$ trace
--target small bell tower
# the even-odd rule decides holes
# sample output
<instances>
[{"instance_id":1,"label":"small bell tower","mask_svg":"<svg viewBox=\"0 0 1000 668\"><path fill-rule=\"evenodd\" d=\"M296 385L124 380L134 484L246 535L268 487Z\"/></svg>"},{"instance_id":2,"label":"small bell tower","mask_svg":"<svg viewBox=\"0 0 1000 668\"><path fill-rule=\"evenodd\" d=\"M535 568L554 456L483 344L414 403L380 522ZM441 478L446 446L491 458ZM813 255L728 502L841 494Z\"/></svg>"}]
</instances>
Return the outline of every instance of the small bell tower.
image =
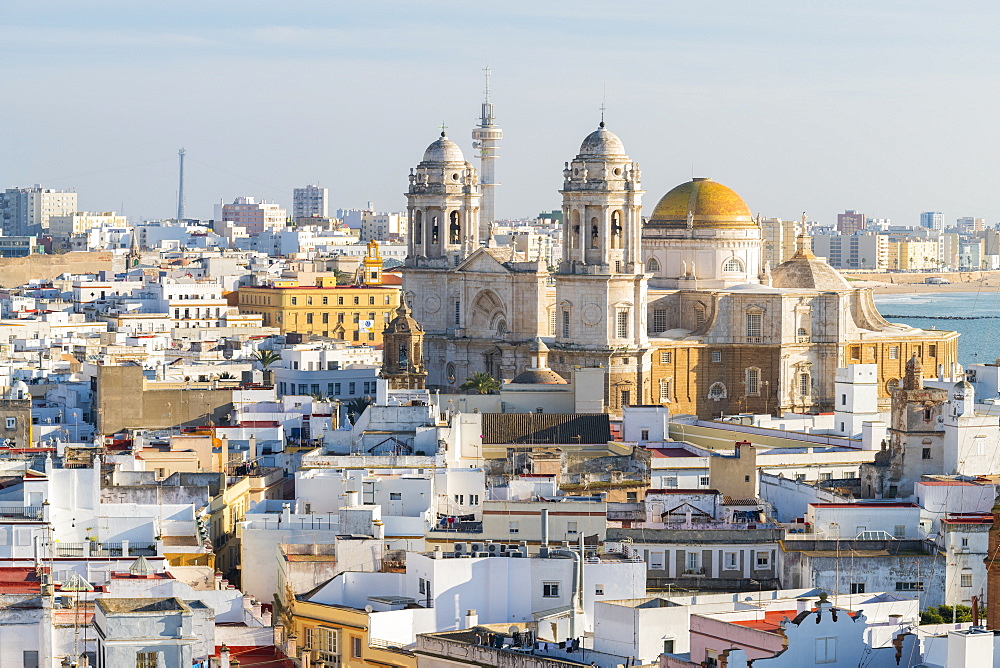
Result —
<instances>
[{"instance_id":1,"label":"small bell tower","mask_svg":"<svg viewBox=\"0 0 1000 668\"><path fill-rule=\"evenodd\" d=\"M423 363L423 329L413 317L406 303L405 295L401 295L400 304L396 311L397 315L387 324L383 334L383 363L381 375L388 381L389 389L424 389L427 372Z\"/></svg>"}]
</instances>

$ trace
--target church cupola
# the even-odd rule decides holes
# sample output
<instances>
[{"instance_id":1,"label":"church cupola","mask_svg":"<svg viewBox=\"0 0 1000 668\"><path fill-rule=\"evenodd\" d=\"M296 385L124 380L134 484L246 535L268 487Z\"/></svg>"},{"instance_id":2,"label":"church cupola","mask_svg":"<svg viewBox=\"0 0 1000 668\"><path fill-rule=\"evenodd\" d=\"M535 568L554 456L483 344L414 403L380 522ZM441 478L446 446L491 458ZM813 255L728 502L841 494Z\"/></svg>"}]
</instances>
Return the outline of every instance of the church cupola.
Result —
<instances>
[{"instance_id":1,"label":"church cupola","mask_svg":"<svg viewBox=\"0 0 1000 668\"><path fill-rule=\"evenodd\" d=\"M442 132L441 136L425 150L423 158L416 168L411 170L407 194L409 223L408 264L412 266L428 266L453 267L487 241L488 230L481 230L479 212L481 194L477 171L465 158L460 148Z\"/></svg>"}]
</instances>

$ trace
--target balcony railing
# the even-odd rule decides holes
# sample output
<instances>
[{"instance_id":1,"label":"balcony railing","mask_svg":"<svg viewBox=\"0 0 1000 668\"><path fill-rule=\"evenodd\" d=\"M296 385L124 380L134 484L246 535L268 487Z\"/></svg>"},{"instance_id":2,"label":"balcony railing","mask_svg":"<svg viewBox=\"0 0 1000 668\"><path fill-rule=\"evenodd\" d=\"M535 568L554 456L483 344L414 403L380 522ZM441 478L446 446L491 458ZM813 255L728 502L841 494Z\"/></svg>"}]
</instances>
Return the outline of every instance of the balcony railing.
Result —
<instances>
[{"instance_id":1,"label":"balcony railing","mask_svg":"<svg viewBox=\"0 0 1000 668\"><path fill-rule=\"evenodd\" d=\"M26 507L0 507L0 520L13 519L11 520L43 521L43 506L28 506Z\"/></svg>"},{"instance_id":2,"label":"balcony railing","mask_svg":"<svg viewBox=\"0 0 1000 668\"><path fill-rule=\"evenodd\" d=\"M480 521L465 521L463 522L457 522L450 524L444 524L438 523L429 529L434 532L470 533L482 533L483 523Z\"/></svg>"}]
</instances>

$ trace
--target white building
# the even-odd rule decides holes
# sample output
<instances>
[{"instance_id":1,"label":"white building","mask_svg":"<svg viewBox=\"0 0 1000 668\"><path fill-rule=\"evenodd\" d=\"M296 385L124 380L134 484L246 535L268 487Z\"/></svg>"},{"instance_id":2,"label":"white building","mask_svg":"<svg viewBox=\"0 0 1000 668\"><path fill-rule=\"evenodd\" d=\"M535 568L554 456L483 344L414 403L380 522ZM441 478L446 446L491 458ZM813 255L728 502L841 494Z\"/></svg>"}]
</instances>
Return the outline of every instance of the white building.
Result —
<instances>
[{"instance_id":1,"label":"white building","mask_svg":"<svg viewBox=\"0 0 1000 668\"><path fill-rule=\"evenodd\" d=\"M114 212L103 212L99 213L89 212L73 212L49 217L49 231L52 235L66 237L82 233L95 228L106 227L115 227L119 228L127 226L127 220L125 216L119 215Z\"/></svg>"},{"instance_id":2,"label":"white building","mask_svg":"<svg viewBox=\"0 0 1000 668\"><path fill-rule=\"evenodd\" d=\"M77 211L77 193L73 191L61 191L35 186L28 188L12 188L0 193L0 228L5 236L17 236L38 235L48 231L50 218Z\"/></svg>"},{"instance_id":3,"label":"white building","mask_svg":"<svg viewBox=\"0 0 1000 668\"><path fill-rule=\"evenodd\" d=\"M314 185L293 189L293 219L316 217L328 218L328 189Z\"/></svg>"}]
</instances>

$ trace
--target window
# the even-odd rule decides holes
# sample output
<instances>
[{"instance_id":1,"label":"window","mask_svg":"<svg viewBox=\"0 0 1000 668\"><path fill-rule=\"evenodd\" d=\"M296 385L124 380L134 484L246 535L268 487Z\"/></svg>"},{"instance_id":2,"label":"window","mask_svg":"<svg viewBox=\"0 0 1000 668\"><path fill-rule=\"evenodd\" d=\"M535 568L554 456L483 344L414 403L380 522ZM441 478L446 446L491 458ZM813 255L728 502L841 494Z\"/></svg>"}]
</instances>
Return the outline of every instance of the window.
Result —
<instances>
[{"instance_id":1,"label":"window","mask_svg":"<svg viewBox=\"0 0 1000 668\"><path fill-rule=\"evenodd\" d=\"M667 309L654 309L652 321L652 332L662 332L667 330Z\"/></svg>"},{"instance_id":2,"label":"window","mask_svg":"<svg viewBox=\"0 0 1000 668\"><path fill-rule=\"evenodd\" d=\"M509 521L509 534L515 534L519 533L519 521Z\"/></svg>"},{"instance_id":3,"label":"window","mask_svg":"<svg viewBox=\"0 0 1000 668\"><path fill-rule=\"evenodd\" d=\"M328 324L329 322L329 313L327 312L323 312L322 315L322 323L324 324Z\"/></svg>"},{"instance_id":4,"label":"window","mask_svg":"<svg viewBox=\"0 0 1000 668\"><path fill-rule=\"evenodd\" d=\"M375 303L375 297L373 296L369 296L369 305L374 305Z\"/></svg>"},{"instance_id":5,"label":"window","mask_svg":"<svg viewBox=\"0 0 1000 668\"><path fill-rule=\"evenodd\" d=\"M419 578L418 585L418 589L420 594L425 594L426 592L426 583L427 581L423 578Z\"/></svg>"},{"instance_id":6,"label":"window","mask_svg":"<svg viewBox=\"0 0 1000 668\"><path fill-rule=\"evenodd\" d=\"M311 629L307 628L306 633L306 639L307 647L316 652L315 660L335 665L339 665L337 634L336 629L321 627L317 627Z\"/></svg>"},{"instance_id":7,"label":"window","mask_svg":"<svg viewBox=\"0 0 1000 668\"><path fill-rule=\"evenodd\" d=\"M739 556L737 552L723 552L723 568L726 570L737 570L739 566L738 565L738 556Z\"/></svg>"},{"instance_id":8,"label":"window","mask_svg":"<svg viewBox=\"0 0 1000 668\"><path fill-rule=\"evenodd\" d=\"M972 587L973 583L973 578L971 573L961 573L960 586L965 587Z\"/></svg>"},{"instance_id":9,"label":"window","mask_svg":"<svg viewBox=\"0 0 1000 668\"><path fill-rule=\"evenodd\" d=\"M924 587L922 582L905 582L897 581L895 584L895 591L923 591Z\"/></svg>"},{"instance_id":10,"label":"window","mask_svg":"<svg viewBox=\"0 0 1000 668\"><path fill-rule=\"evenodd\" d=\"M567 339L570 335L570 314L568 310L562 310L562 337Z\"/></svg>"},{"instance_id":11,"label":"window","mask_svg":"<svg viewBox=\"0 0 1000 668\"><path fill-rule=\"evenodd\" d=\"M861 355L861 350L860 346L850 346L850 359L860 359Z\"/></svg>"},{"instance_id":12,"label":"window","mask_svg":"<svg viewBox=\"0 0 1000 668\"><path fill-rule=\"evenodd\" d=\"M806 372L799 373L799 393L804 397L810 396L810 374Z\"/></svg>"},{"instance_id":13,"label":"window","mask_svg":"<svg viewBox=\"0 0 1000 668\"><path fill-rule=\"evenodd\" d=\"M693 572L700 571L701 567L701 552L692 552L690 551L686 553L686 570Z\"/></svg>"},{"instance_id":14,"label":"window","mask_svg":"<svg viewBox=\"0 0 1000 668\"><path fill-rule=\"evenodd\" d=\"M716 382L710 388L708 394L709 399L717 401L727 397L727 392L724 384Z\"/></svg>"},{"instance_id":15,"label":"window","mask_svg":"<svg viewBox=\"0 0 1000 668\"><path fill-rule=\"evenodd\" d=\"M307 305L312 305L313 303L313 298L310 296L308 296L307 299Z\"/></svg>"},{"instance_id":16,"label":"window","mask_svg":"<svg viewBox=\"0 0 1000 668\"><path fill-rule=\"evenodd\" d=\"M359 296L354 296L353 299L353 304L355 305L359 305L360 301L359 300Z\"/></svg>"},{"instance_id":17,"label":"window","mask_svg":"<svg viewBox=\"0 0 1000 668\"><path fill-rule=\"evenodd\" d=\"M337 300L338 305L344 305L344 297L342 296L338 296Z\"/></svg>"},{"instance_id":18,"label":"window","mask_svg":"<svg viewBox=\"0 0 1000 668\"><path fill-rule=\"evenodd\" d=\"M401 493L399 492L390 492L389 495L389 499L392 500L401 500Z\"/></svg>"},{"instance_id":19,"label":"window","mask_svg":"<svg viewBox=\"0 0 1000 668\"><path fill-rule=\"evenodd\" d=\"M851 583L850 588L850 594L861 594L866 593L865 591L866 587L865 583Z\"/></svg>"},{"instance_id":20,"label":"window","mask_svg":"<svg viewBox=\"0 0 1000 668\"><path fill-rule=\"evenodd\" d=\"M574 521L567 521L567 535L578 535L578 522Z\"/></svg>"},{"instance_id":21,"label":"window","mask_svg":"<svg viewBox=\"0 0 1000 668\"><path fill-rule=\"evenodd\" d=\"M820 481L828 481L832 479L832 473L821 473L819 477Z\"/></svg>"},{"instance_id":22,"label":"window","mask_svg":"<svg viewBox=\"0 0 1000 668\"><path fill-rule=\"evenodd\" d=\"M888 353L889 359L894 360L899 359L899 346L890 346Z\"/></svg>"},{"instance_id":23,"label":"window","mask_svg":"<svg viewBox=\"0 0 1000 668\"><path fill-rule=\"evenodd\" d=\"M664 364L668 364L672 362L672 351L660 351L660 362Z\"/></svg>"},{"instance_id":24,"label":"window","mask_svg":"<svg viewBox=\"0 0 1000 668\"><path fill-rule=\"evenodd\" d=\"M649 570L664 570L665 561L664 552L654 551L649 553Z\"/></svg>"},{"instance_id":25,"label":"window","mask_svg":"<svg viewBox=\"0 0 1000 668\"><path fill-rule=\"evenodd\" d=\"M827 638L816 638L816 655L815 664L837 663L837 637L829 637Z\"/></svg>"},{"instance_id":26,"label":"window","mask_svg":"<svg viewBox=\"0 0 1000 668\"><path fill-rule=\"evenodd\" d=\"M707 488L710 484L710 480L709 476L699 476L699 486L703 488Z\"/></svg>"},{"instance_id":27,"label":"window","mask_svg":"<svg viewBox=\"0 0 1000 668\"><path fill-rule=\"evenodd\" d=\"M748 368L746 371L746 395L759 395L760 377L760 369L756 368Z\"/></svg>"},{"instance_id":28,"label":"window","mask_svg":"<svg viewBox=\"0 0 1000 668\"><path fill-rule=\"evenodd\" d=\"M595 586L595 596L603 596L604 594L604 585L602 584L598 584L596 585Z\"/></svg>"},{"instance_id":29,"label":"window","mask_svg":"<svg viewBox=\"0 0 1000 668\"><path fill-rule=\"evenodd\" d=\"M629 323L630 309L623 309L618 311L617 316L617 338L628 338L629 334Z\"/></svg>"},{"instance_id":30,"label":"window","mask_svg":"<svg viewBox=\"0 0 1000 668\"><path fill-rule=\"evenodd\" d=\"M543 582L543 597L550 598L555 598L559 597L559 590L560 582Z\"/></svg>"},{"instance_id":31,"label":"window","mask_svg":"<svg viewBox=\"0 0 1000 668\"><path fill-rule=\"evenodd\" d=\"M762 339L762 313L758 312L746 313L746 335L748 343L760 343Z\"/></svg>"},{"instance_id":32,"label":"window","mask_svg":"<svg viewBox=\"0 0 1000 668\"><path fill-rule=\"evenodd\" d=\"M661 379L659 382L659 399L660 403L666 403L670 402L670 398L671 382L669 379Z\"/></svg>"},{"instance_id":33,"label":"window","mask_svg":"<svg viewBox=\"0 0 1000 668\"><path fill-rule=\"evenodd\" d=\"M938 357L937 356L937 348L936 344L929 344L928 349L928 356L932 358Z\"/></svg>"},{"instance_id":34,"label":"window","mask_svg":"<svg viewBox=\"0 0 1000 668\"><path fill-rule=\"evenodd\" d=\"M16 417L6 417L6 429L12 430L16 428Z\"/></svg>"},{"instance_id":35,"label":"window","mask_svg":"<svg viewBox=\"0 0 1000 668\"><path fill-rule=\"evenodd\" d=\"M711 358L713 363L718 363L722 362L722 355L721 351L712 351Z\"/></svg>"},{"instance_id":36,"label":"window","mask_svg":"<svg viewBox=\"0 0 1000 668\"><path fill-rule=\"evenodd\" d=\"M470 494L469 497L469 505L472 506L478 506L479 504L479 495L477 494Z\"/></svg>"},{"instance_id":37,"label":"window","mask_svg":"<svg viewBox=\"0 0 1000 668\"><path fill-rule=\"evenodd\" d=\"M639 500L637 499L638 493L633 491L629 491L631 492L626 492L626 501L630 503L635 503Z\"/></svg>"},{"instance_id":38,"label":"window","mask_svg":"<svg viewBox=\"0 0 1000 668\"><path fill-rule=\"evenodd\" d=\"M675 639L669 639L664 641L664 646L663 653L670 654L674 653L675 647Z\"/></svg>"},{"instance_id":39,"label":"window","mask_svg":"<svg viewBox=\"0 0 1000 668\"><path fill-rule=\"evenodd\" d=\"M922 459L924 460L928 460L932 459L931 452L931 448L923 448L922 451Z\"/></svg>"},{"instance_id":40,"label":"window","mask_svg":"<svg viewBox=\"0 0 1000 668\"><path fill-rule=\"evenodd\" d=\"M362 654L362 642L360 637L352 636L352 658L360 658Z\"/></svg>"},{"instance_id":41,"label":"window","mask_svg":"<svg viewBox=\"0 0 1000 668\"><path fill-rule=\"evenodd\" d=\"M460 494L456 494L455 496L454 494L454 500L456 504L460 505L464 505L464 495Z\"/></svg>"},{"instance_id":42,"label":"window","mask_svg":"<svg viewBox=\"0 0 1000 668\"><path fill-rule=\"evenodd\" d=\"M662 484L664 488L678 488L678 478L675 476L671 476L662 478Z\"/></svg>"},{"instance_id":43,"label":"window","mask_svg":"<svg viewBox=\"0 0 1000 668\"><path fill-rule=\"evenodd\" d=\"M797 330L797 338L799 343L805 343L809 342L809 338L807 330L800 326Z\"/></svg>"},{"instance_id":44,"label":"window","mask_svg":"<svg viewBox=\"0 0 1000 668\"><path fill-rule=\"evenodd\" d=\"M291 297L291 305L297 305L297 297L293 297L295 296Z\"/></svg>"},{"instance_id":45,"label":"window","mask_svg":"<svg viewBox=\"0 0 1000 668\"><path fill-rule=\"evenodd\" d=\"M356 391L356 383L354 382L350 382L349 385L349 395L355 395Z\"/></svg>"},{"instance_id":46,"label":"window","mask_svg":"<svg viewBox=\"0 0 1000 668\"><path fill-rule=\"evenodd\" d=\"M334 386L334 394L336 395L340 395L341 393L341 383L335 383Z\"/></svg>"},{"instance_id":47,"label":"window","mask_svg":"<svg viewBox=\"0 0 1000 668\"><path fill-rule=\"evenodd\" d=\"M969 538L962 538L961 541L961 546L964 547L968 547L969 545Z\"/></svg>"},{"instance_id":48,"label":"window","mask_svg":"<svg viewBox=\"0 0 1000 668\"><path fill-rule=\"evenodd\" d=\"M648 441L649 439L649 430L647 429L642 429L641 432L641 436L640 440L644 441Z\"/></svg>"},{"instance_id":49,"label":"window","mask_svg":"<svg viewBox=\"0 0 1000 668\"><path fill-rule=\"evenodd\" d=\"M695 313L696 328L700 328L704 326L706 322L706 313L704 305L698 304L694 307Z\"/></svg>"},{"instance_id":50,"label":"window","mask_svg":"<svg viewBox=\"0 0 1000 668\"><path fill-rule=\"evenodd\" d=\"M770 552L763 551L765 552L758 551L755 555L756 559L756 568L759 570L767 569L770 568L771 559L770 558Z\"/></svg>"},{"instance_id":51,"label":"window","mask_svg":"<svg viewBox=\"0 0 1000 668\"><path fill-rule=\"evenodd\" d=\"M655 258L650 258L647 264L647 268L649 272L657 272L661 269L658 260Z\"/></svg>"},{"instance_id":52,"label":"window","mask_svg":"<svg viewBox=\"0 0 1000 668\"><path fill-rule=\"evenodd\" d=\"M454 324L459 325L461 321L461 304L460 300L455 300L454 305Z\"/></svg>"},{"instance_id":53,"label":"window","mask_svg":"<svg viewBox=\"0 0 1000 668\"><path fill-rule=\"evenodd\" d=\"M734 257L725 261L723 265L723 272L738 272L743 271L743 266L740 260Z\"/></svg>"},{"instance_id":54,"label":"window","mask_svg":"<svg viewBox=\"0 0 1000 668\"><path fill-rule=\"evenodd\" d=\"M324 305L328 305L329 298L326 296L325 295L322 299L322 304Z\"/></svg>"},{"instance_id":55,"label":"window","mask_svg":"<svg viewBox=\"0 0 1000 668\"><path fill-rule=\"evenodd\" d=\"M158 668L158 652L136 652L136 668Z\"/></svg>"}]
</instances>

